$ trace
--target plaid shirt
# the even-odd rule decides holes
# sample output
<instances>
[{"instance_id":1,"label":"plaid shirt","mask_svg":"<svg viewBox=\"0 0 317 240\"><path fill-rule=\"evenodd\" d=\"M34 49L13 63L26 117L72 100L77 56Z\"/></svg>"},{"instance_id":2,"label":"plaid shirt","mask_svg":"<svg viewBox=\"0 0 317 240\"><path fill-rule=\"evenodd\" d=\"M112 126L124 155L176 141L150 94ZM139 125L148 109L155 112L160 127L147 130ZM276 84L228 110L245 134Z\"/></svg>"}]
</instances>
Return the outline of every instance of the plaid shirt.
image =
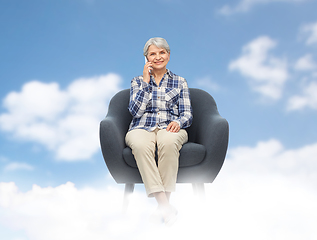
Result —
<instances>
[{"instance_id":1,"label":"plaid shirt","mask_svg":"<svg viewBox=\"0 0 317 240\"><path fill-rule=\"evenodd\" d=\"M181 128L186 128L190 126L192 122L192 111L190 99L190 95L187 83L185 79L173 73L167 69L167 73L163 77L159 85L157 85L153 76L150 77L150 82L148 83L144 82L142 75L132 79L131 83L130 94L129 111L132 115L133 119L128 130L137 129L145 129L149 131L154 131L157 127L163 129L167 127L169 123L173 121L178 123Z\"/></svg>"}]
</instances>

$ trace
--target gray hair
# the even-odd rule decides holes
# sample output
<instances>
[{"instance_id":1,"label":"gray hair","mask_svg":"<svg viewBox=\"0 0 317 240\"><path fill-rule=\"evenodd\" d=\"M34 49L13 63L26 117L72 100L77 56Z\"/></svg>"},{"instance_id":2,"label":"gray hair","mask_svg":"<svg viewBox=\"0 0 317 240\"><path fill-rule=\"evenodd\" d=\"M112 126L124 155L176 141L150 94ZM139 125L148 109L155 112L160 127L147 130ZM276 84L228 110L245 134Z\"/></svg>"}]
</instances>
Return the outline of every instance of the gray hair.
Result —
<instances>
[{"instance_id":1,"label":"gray hair","mask_svg":"<svg viewBox=\"0 0 317 240\"><path fill-rule=\"evenodd\" d=\"M154 38L152 38L147 41L144 47L143 52L144 56L147 56L148 52L148 47L149 49L150 45L154 45L159 48L164 48L169 54L170 52L170 48L167 42L164 38L156 37Z\"/></svg>"}]
</instances>

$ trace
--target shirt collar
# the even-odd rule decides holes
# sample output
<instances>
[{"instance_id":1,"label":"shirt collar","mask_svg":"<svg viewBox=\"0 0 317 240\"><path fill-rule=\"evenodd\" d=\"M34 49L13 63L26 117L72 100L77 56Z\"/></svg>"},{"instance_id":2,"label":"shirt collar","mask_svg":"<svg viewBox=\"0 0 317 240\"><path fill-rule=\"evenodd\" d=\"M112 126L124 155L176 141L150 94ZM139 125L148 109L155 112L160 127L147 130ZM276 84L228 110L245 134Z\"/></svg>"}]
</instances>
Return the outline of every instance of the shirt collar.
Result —
<instances>
[{"instance_id":1,"label":"shirt collar","mask_svg":"<svg viewBox=\"0 0 317 240\"><path fill-rule=\"evenodd\" d=\"M171 78L173 77L173 73L168 69L167 70L166 75ZM152 76L151 74L150 80L151 78L153 83L155 82L155 81L153 77ZM164 76L162 80L163 81L167 78Z\"/></svg>"},{"instance_id":2,"label":"shirt collar","mask_svg":"<svg viewBox=\"0 0 317 240\"><path fill-rule=\"evenodd\" d=\"M168 73L166 74L170 76L168 77L172 77L172 73L168 68L166 73Z\"/></svg>"}]
</instances>

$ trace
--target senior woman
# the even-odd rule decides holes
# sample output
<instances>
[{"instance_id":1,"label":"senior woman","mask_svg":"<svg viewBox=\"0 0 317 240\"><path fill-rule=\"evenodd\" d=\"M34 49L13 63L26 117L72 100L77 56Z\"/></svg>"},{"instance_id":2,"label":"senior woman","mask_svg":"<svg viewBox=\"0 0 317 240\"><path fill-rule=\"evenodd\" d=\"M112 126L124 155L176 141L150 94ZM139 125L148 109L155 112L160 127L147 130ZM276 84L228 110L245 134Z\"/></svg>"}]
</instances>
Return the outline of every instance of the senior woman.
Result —
<instances>
[{"instance_id":1,"label":"senior woman","mask_svg":"<svg viewBox=\"0 0 317 240\"><path fill-rule=\"evenodd\" d=\"M130 95L129 110L133 118L125 139L127 145L131 148L143 181L148 197L155 197L158 203L158 209L164 221L167 224L176 219L177 211L169 202L171 193L175 191L176 181L178 171L179 159L179 151L184 143L188 141L187 133L185 129L191 125L192 121L192 112L189 91L187 83L185 79L171 72L166 67L170 59L170 49L168 44L164 38L151 38L146 43L143 51L147 61L143 70L143 75L133 78L131 82ZM157 148L158 163L156 165L155 156L155 152Z\"/></svg>"}]
</instances>

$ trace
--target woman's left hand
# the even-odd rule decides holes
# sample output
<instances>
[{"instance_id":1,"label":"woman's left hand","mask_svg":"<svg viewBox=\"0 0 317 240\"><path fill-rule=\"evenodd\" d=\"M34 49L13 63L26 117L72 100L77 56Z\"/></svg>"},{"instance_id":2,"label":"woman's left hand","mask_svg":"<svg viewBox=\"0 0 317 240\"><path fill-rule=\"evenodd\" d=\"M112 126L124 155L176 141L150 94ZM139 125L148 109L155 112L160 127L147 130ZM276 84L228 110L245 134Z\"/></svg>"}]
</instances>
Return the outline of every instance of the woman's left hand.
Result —
<instances>
[{"instance_id":1,"label":"woman's left hand","mask_svg":"<svg viewBox=\"0 0 317 240\"><path fill-rule=\"evenodd\" d=\"M179 124L176 122L172 122L167 126L166 130L171 132L175 132L175 133L179 132L180 128Z\"/></svg>"}]
</instances>

